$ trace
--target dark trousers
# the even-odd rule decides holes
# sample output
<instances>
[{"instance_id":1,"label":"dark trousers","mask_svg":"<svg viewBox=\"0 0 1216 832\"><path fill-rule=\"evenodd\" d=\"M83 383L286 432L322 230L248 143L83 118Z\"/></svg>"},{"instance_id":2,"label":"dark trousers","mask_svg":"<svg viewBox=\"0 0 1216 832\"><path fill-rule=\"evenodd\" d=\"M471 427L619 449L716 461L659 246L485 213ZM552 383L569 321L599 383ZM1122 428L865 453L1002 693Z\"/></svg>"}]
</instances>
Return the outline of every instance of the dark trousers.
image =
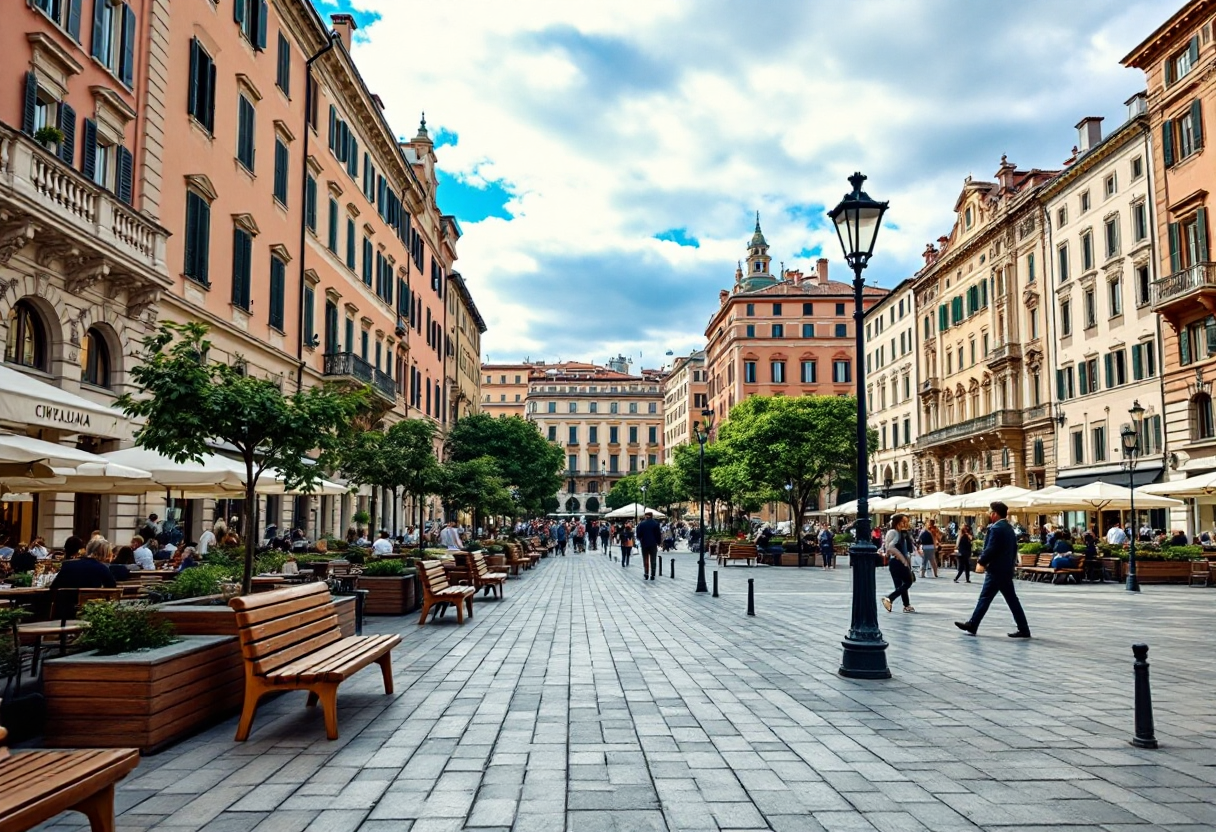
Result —
<instances>
[{"instance_id":1,"label":"dark trousers","mask_svg":"<svg viewBox=\"0 0 1216 832\"><path fill-rule=\"evenodd\" d=\"M955 580L956 581L965 575L968 582L970 581L971 567L971 559L970 555L956 554L957 566L957 570Z\"/></svg>"},{"instance_id":2,"label":"dark trousers","mask_svg":"<svg viewBox=\"0 0 1216 832\"><path fill-rule=\"evenodd\" d=\"M975 609L969 621L974 627L978 627L998 593L1004 597L1014 618L1018 632L1030 633L1030 629L1023 609L1017 596L1012 576L998 578L988 573L985 578Z\"/></svg>"},{"instance_id":3,"label":"dark trousers","mask_svg":"<svg viewBox=\"0 0 1216 832\"><path fill-rule=\"evenodd\" d=\"M658 546L649 546L643 545L641 548L644 574L649 575L655 575L657 568L657 558Z\"/></svg>"},{"instance_id":4,"label":"dark trousers","mask_svg":"<svg viewBox=\"0 0 1216 832\"><path fill-rule=\"evenodd\" d=\"M606 534L601 536L601 541L602 547L604 551L608 551L610 548L609 536Z\"/></svg>"},{"instance_id":5,"label":"dark trousers","mask_svg":"<svg viewBox=\"0 0 1216 832\"><path fill-rule=\"evenodd\" d=\"M899 597L904 607L911 606L907 590L912 586L913 580L910 568L897 559L892 558L889 564L889 569L895 589L886 597L893 602Z\"/></svg>"},{"instance_id":6,"label":"dark trousers","mask_svg":"<svg viewBox=\"0 0 1216 832\"><path fill-rule=\"evenodd\" d=\"M558 552L563 556L567 555L566 554L567 539L559 539L557 546Z\"/></svg>"},{"instance_id":7,"label":"dark trousers","mask_svg":"<svg viewBox=\"0 0 1216 832\"><path fill-rule=\"evenodd\" d=\"M622 545L621 548L621 556L622 566L628 566L630 557L632 550L632 546Z\"/></svg>"}]
</instances>

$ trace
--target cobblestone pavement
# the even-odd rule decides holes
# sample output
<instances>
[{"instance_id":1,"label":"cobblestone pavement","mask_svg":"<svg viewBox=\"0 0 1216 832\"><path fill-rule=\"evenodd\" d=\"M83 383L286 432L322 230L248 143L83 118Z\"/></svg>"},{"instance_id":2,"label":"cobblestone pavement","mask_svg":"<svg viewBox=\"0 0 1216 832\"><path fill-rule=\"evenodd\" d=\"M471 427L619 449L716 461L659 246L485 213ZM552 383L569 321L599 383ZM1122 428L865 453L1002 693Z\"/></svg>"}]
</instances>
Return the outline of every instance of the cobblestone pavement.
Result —
<instances>
[{"instance_id":1,"label":"cobblestone pavement","mask_svg":"<svg viewBox=\"0 0 1216 832\"><path fill-rule=\"evenodd\" d=\"M676 576L643 583L638 559L627 571L598 552L547 560L506 587L504 602L478 602L474 620L460 628L451 620L418 628L413 617L373 619L369 632L402 631L405 640L394 656L396 695L385 697L374 666L341 687L339 741L326 741L319 711L304 709L304 693L289 694L262 707L249 743L234 743L234 719L146 760L118 791L119 829L227 832L514 830L518 832L677 830L1053 830L1216 830L1216 678L1216 589L1149 586L1136 598L1114 585L1019 585L1036 638L1010 641L1008 612L999 599L976 639L957 632L951 622L967 616L979 587L923 578L912 588L916 615L880 613L894 679L878 682L847 681L836 675L849 608L850 571L731 566L720 570L721 598L694 595L695 556L679 553ZM1149 642L1159 751L1131 748L1132 642ZM745 616L746 579L755 578L757 617ZM62 820L53 830L80 829Z\"/></svg>"}]
</instances>

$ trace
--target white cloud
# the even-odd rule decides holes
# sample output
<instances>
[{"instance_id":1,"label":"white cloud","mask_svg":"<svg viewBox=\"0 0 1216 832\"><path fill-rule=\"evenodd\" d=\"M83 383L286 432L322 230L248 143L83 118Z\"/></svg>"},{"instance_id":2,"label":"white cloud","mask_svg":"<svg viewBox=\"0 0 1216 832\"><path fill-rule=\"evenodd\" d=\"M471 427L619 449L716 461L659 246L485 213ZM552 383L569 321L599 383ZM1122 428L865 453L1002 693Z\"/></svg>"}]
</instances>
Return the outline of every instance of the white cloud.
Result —
<instances>
[{"instance_id":1,"label":"white cloud","mask_svg":"<svg viewBox=\"0 0 1216 832\"><path fill-rule=\"evenodd\" d=\"M1082 115L1106 114L1109 127L1123 120L1122 101L1144 85L1141 75L1118 66L1118 59L1175 10L1176 0L1133 0L1114 9L1100 0L1069 4L1032 0L1013 6L938 0L888 0L854 4L777 0L761 4L729 0L570 3L565 0L456 0L438 5L389 0L353 0L356 8L378 13L355 57L399 134L412 135L422 109L431 125L459 134L458 144L439 150L441 168L474 187L501 182L516 196L506 207L513 219L464 222L459 264L490 327L484 350L499 360L521 356L602 359L615 352L641 353L649 366L694 347L751 234L751 211L761 209L774 260L806 268L796 253L819 246L841 275L834 232L822 225L822 207L838 201L854 168L870 173L870 194L890 201L897 230L883 234L873 271L890 286L916 269L925 243L948 231L955 197L964 177L990 178L1003 152L1021 166L1053 167L1075 143L1071 127ZM701 241L699 249L655 240L653 235L677 227Z\"/></svg>"}]
</instances>

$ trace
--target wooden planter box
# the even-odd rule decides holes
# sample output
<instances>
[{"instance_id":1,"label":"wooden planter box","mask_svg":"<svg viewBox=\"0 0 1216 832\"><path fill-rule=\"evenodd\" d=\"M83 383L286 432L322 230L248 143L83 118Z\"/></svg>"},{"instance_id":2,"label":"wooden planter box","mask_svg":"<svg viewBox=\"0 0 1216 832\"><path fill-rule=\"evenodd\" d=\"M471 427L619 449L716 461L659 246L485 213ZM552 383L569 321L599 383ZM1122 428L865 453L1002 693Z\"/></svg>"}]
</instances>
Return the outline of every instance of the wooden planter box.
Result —
<instances>
[{"instance_id":1,"label":"wooden planter box","mask_svg":"<svg viewBox=\"0 0 1216 832\"><path fill-rule=\"evenodd\" d=\"M178 635L238 635L234 611L221 601L221 596L214 595L197 598L167 602L158 606L156 615L172 622ZM343 636L355 636L355 596L334 596L333 600L337 608L339 626ZM238 666L240 660L238 652Z\"/></svg>"},{"instance_id":2,"label":"wooden planter box","mask_svg":"<svg viewBox=\"0 0 1216 832\"><path fill-rule=\"evenodd\" d=\"M368 590L364 605L364 614L375 615L402 615L417 610L416 575L376 577L359 576L356 584L358 589Z\"/></svg>"},{"instance_id":3,"label":"wooden planter box","mask_svg":"<svg viewBox=\"0 0 1216 832\"><path fill-rule=\"evenodd\" d=\"M44 665L43 676L47 710L47 731L43 743L52 747L137 747L144 753L153 752L241 709L244 691L244 672L237 638L230 636L182 636L180 642L154 650L101 657L92 652L48 660Z\"/></svg>"},{"instance_id":4,"label":"wooden planter box","mask_svg":"<svg viewBox=\"0 0 1216 832\"><path fill-rule=\"evenodd\" d=\"M1191 567L1190 563L1186 561L1143 561L1138 559L1136 564L1137 578L1141 583L1188 583ZM1124 565L1124 574L1126 574L1126 565Z\"/></svg>"}]
</instances>

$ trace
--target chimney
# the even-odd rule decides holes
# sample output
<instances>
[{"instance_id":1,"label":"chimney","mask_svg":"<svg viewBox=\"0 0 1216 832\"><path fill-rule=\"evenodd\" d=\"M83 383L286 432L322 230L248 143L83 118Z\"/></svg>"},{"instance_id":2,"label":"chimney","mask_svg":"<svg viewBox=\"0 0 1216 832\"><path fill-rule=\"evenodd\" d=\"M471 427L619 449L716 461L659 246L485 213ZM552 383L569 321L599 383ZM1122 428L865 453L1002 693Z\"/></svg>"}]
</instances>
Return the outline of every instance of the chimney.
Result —
<instances>
[{"instance_id":1,"label":"chimney","mask_svg":"<svg viewBox=\"0 0 1216 832\"><path fill-rule=\"evenodd\" d=\"M1007 160L1007 156L1003 155L997 173L997 178L1000 185L1003 190L1011 190L1013 187L1013 176L1016 170L1016 166Z\"/></svg>"},{"instance_id":2,"label":"chimney","mask_svg":"<svg viewBox=\"0 0 1216 832\"><path fill-rule=\"evenodd\" d=\"M1128 120L1130 121L1147 113L1147 95L1146 91L1140 91L1124 102L1128 109Z\"/></svg>"},{"instance_id":3,"label":"chimney","mask_svg":"<svg viewBox=\"0 0 1216 832\"><path fill-rule=\"evenodd\" d=\"M1102 134L1101 125L1103 117L1084 117L1076 126L1078 133L1078 149L1083 155L1102 141Z\"/></svg>"},{"instance_id":4,"label":"chimney","mask_svg":"<svg viewBox=\"0 0 1216 832\"><path fill-rule=\"evenodd\" d=\"M828 260L825 258L819 258L816 262L816 277L815 281L817 285L825 285L828 281Z\"/></svg>"},{"instance_id":5,"label":"chimney","mask_svg":"<svg viewBox=\"0 0 1216 832\"><path fill-rule=\"evenodd\" d=\"M353 15L343 13L331 14L331 20L333 31L340 37L347 52L350 52L352 43L353 33L357 28L357 25Z\"/></svg>"},{"instance_id":6,"label":"chimney","mask_svg":"<svg viewBox=\"0 0 1216 832\"><path fill-rule=\"evenodd\" d=\"M785 273L786 279L790 281L792 285L799 286L804 282L805 276L801 270L787 270Z\"/></svg>"},{"instance_id":7,"label":"chimney","mask_svg":"<svg viewBox=\"0 0 1216 832\"><path fill-rule=\"evenodd\" d=\"M730 295L730 291L724 289L719 292L720 305L725 304Z\"/></svg>"},{"instance_id":8,"label":"chimney","mask_svg":"<svg viewBox=\"0 0 1216 832\"><path fill-rule=\"evenodd\" d=\"M922 255L924 259L926 267L931 265L936 261L937 250L931 243L926 245L926 247Z\"/></svg>"}]
</instances>

